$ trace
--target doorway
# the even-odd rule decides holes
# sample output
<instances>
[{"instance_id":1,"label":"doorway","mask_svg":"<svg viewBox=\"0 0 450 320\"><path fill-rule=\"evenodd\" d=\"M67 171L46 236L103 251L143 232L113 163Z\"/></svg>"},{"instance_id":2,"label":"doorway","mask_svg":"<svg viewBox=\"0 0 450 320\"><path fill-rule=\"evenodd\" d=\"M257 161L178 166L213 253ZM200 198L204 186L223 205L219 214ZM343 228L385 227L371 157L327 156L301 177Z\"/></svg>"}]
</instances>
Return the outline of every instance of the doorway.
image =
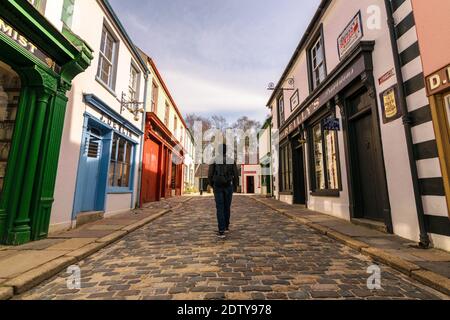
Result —
<instances>
[{"instance_id":1,"label":"doorway","mask_svg":"<svg viewBox=\"0 0 450 320\"><path fill-rule=\"evenodd\" d=\"M247 176L246 180L247 184L247 193L250 194L254 194L255 192L255 177L253 176Z\"/></svg>"},{"instance_id":2,"label":"doorway","mask_svg":"<svg viewBox=\"0 0 450 320\"><path fill-rule=\"evenodd\" d=\"M307 192L306 187L305 166L304 149L304 145L300 145L294 148L294 155L293 153L294 161L294 204L305 205L307 204Z\"/></svg>"},{"instance_id":3,"label":"doorway","mask_svg":"<svg viewBox=\"0 0 450 320\"><path fill-rule=\"evenodd\" d=\"M385 222L381 193L383 186L380 182L381 180L379 169L382 165L378 162L383 160L380 156L381 150L378 150L375 131L374 127L375 123L373 111L374 103L367 90L363 89L348 99L349 123L349 144L350 150L352 179L354 206L354 218L366 219L376 221Z\"/></svg>"},{"instance_id":4,"label":"doorway","mask_svg":"<svg viewBox=\"0 0 450 320\"><path fill-rule=\"evenodd\" d=\"M148 138L145 142L144 146L143 165L142 190L142 203L148 203L152 202L159 201L160 197L160 167L161 165L160 160L162 149L160 144L152 139L153 138Z\"/></svg>"},{"instance_id":5,"label":"doorway","mask_svg":"<svg viewBox=\"0 0 450 320\"><path fill-rule=\"evenodd\" d=\"M99 184L100 179L99 178L100 172L102 148L103 146L101 132L97 128L90 127L87 131L83 156L82 157L82 165L83 170L82 177L81 199L82 199L81 204L80 212L89 212L98 210Z\"/></svg>"}]
</instances>

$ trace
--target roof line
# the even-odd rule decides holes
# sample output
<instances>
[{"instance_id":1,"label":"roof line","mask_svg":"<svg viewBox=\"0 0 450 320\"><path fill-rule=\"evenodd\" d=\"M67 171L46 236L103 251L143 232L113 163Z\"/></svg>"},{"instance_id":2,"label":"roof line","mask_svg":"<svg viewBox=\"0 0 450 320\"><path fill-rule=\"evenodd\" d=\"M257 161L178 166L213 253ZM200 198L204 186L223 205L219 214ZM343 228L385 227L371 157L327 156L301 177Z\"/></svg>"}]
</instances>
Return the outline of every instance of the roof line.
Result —
<instances>
[{"instance_id":1,"label":"roof line","mask_svg":"<svg viewBox=\"0 0 450 320\"><path fill-rule=\"evenodd\" d=\"M138 52L134 43L131 39L123 25L112 7L108 0L101 0L105 6L105 7L118 28L122 34L125 38L131 48L132 53L134 53L135 57L147 73L150 73L150 71Z\"/></svg>"},{"instance_id":2,"label":"roof line","mask_svg":"<svg viewBox=\"0 0 450 320\"><path fill-rule=\"evenodd\" d=\"M269 100L267 103L267 107L269 107L283 83L283 82L305 45L309 39L313 30L317 25L317 23L323 14L330 4L332 0L322 0L311 21L303 35L287 66L286 67Z\"/></svg>"},{"instance_id":3,"label":"roof line","mask_svg":"<svg viewBox=\"0 0 450 320\"><path fill-rule=\"evenodd\" d=\"M144 57L145 56L148 62L154 70L155 73L157 77L164 89L181 121L184 125L187 130L189 128L188 127L183 117L180 112L178 107L169 90L164 80L155 63L153 59L146 54L142 49L138 48L138 49Z\"/></svg>"}]
</instances>

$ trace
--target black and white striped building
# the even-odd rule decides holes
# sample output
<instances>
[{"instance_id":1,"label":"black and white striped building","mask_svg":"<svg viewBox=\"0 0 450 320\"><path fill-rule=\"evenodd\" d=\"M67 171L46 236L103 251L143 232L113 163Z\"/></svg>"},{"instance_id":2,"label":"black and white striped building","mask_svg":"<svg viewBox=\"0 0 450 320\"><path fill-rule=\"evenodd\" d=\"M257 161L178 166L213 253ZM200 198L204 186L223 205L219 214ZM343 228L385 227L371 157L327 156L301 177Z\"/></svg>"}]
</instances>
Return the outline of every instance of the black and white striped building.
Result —
<instances>
[{"instance_id":1,"label":"black and white striped building","mask_svg":"<svg viewBox=\"0 0 450 320\"><path fill-rule=\"evenodd\" d=\"M414 154L416 162L426 226L428 232L433 235L450 236L450 223L447 203L434 128L429 100L427 96L426 87L421 58L414 14L411 0L392 0L392 6L398 50L401 63L404 90L412 124L412 134L414 146Z\"/></svg>"}]
</instances>

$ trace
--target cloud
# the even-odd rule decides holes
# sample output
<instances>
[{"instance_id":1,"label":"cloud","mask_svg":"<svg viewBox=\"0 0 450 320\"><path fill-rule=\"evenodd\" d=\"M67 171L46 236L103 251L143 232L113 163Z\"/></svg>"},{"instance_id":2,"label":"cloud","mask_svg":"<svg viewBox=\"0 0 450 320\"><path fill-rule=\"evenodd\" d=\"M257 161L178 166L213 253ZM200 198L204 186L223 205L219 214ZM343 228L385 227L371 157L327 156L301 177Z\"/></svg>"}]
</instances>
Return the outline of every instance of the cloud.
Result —
<instances>
[{"instance_id":1,"label":"cloud","mask_svg":"<svg viewBox=\"0 0 450 320\"><path fill-rule=\"evenodd\" d=\"M175 71L167 71L166 74L168 80L169 86L174 93L175 101L182 101L184 109L189 112L205 113L216 112L229 112L233 110L251 114L256 111L265 110L266 97L258 91L246 90L245 87L234 87L227 83L214 82L206 80L202 78L198 78L191 74L182 73Z\"/></svg>"}]
</instances>

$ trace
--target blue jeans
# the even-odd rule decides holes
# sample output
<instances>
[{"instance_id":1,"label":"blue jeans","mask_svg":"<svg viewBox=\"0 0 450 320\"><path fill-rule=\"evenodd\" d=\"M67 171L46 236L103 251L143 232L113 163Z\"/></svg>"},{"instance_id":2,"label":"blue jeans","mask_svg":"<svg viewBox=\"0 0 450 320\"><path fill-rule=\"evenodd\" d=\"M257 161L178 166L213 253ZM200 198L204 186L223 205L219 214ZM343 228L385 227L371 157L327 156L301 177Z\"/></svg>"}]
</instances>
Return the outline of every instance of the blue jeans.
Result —
<instances>
[{"instance_id":1,"label":"blue jeans","mask_svg":"<svg viewBox=\"0 0 450 320\"><path fill-rule=\"evenodd\" d=\"M224 232L229 228L231 215L231 207L233 195L233 185L228 187L214 187L214 194L215 198L217 213L217 218L218 222L219 232Z\"/></svg>"}]
</instances>

